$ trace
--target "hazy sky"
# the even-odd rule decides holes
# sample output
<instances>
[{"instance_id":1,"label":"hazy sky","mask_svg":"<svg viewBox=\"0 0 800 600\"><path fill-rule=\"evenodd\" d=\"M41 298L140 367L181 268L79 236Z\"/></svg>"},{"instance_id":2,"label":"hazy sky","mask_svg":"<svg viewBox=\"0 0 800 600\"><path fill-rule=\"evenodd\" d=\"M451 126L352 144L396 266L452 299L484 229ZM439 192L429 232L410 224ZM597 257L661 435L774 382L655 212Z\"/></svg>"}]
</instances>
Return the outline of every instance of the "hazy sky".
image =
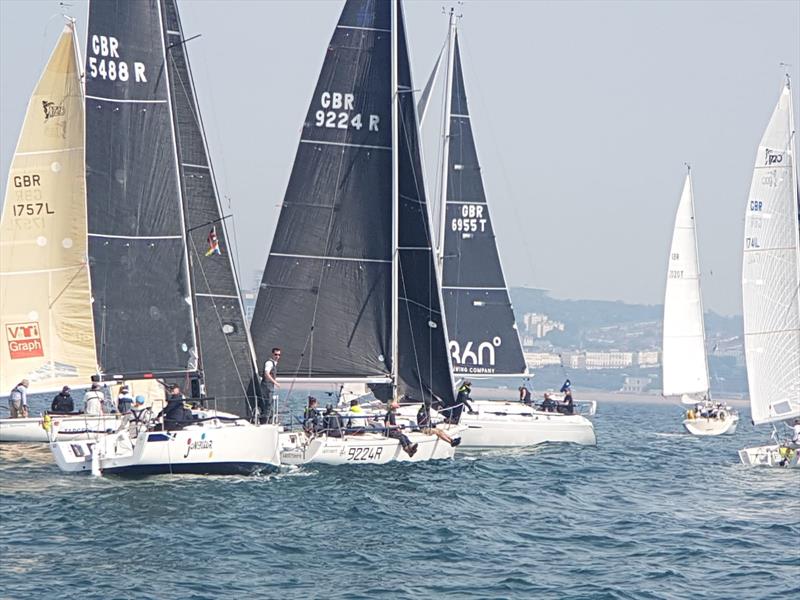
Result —
<instances>
[{"instance_id":1,"label":"hazy sky","mask_svg":"<svg viewBox=\"0 0 800 600\"><path fill-rule=\"evenodd\" d=\"M780 62L792 63L796 115L800 82L800 2L483 2L474 0L462 4L461 41L468 98L491 210L509 285L549 288L558 297L613 299L649 303L662 303L671 232L687 161L692 164L705 306L727 315L741 311L740 267L744 211L757 144L778 97L782 80ZM262 270L295 154L302 124L342 2L337 1L185 0L179 4L186 35L203 34L187 45L220 187L235 214L239 261L246 286ZM0 169L5 179L28 99L61 28L59 2L50 0L0 0ZM405 9L416 87L422 88L445 36L447 24L440 1L408 1ZM85 33L86 2L73 0L69 9ZM436 121L430 119L426 141L435 143ZM428 145L427 157L435 157L436 149Z\"/></svg>"}]
</instances>

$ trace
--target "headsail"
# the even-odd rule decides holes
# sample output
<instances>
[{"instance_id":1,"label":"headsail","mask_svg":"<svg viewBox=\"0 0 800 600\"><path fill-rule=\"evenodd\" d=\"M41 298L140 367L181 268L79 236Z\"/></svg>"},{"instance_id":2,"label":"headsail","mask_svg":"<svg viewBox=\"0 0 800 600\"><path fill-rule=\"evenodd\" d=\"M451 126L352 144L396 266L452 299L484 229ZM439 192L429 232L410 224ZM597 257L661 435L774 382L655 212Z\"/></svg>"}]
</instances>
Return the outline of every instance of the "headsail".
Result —
<instances>
[{"instance_id":1,"label":"headsail","mask_svg":"<svg viewBox=\"0 0 800 600\"><path fill-rule=\"evenodd\" d=\"M709 393L709 386L699 268L691 175L687 173L676 216L670 252L664 305L663 342L663 392L664 396L697 394L702 395Z\"/></svg>"},{"instance_id":2,"label":"headsail","mask_svg":"<svg viewBox=\"0 0 800 600\"><path fill-rule=\"evenodd\" d=\"M430 398L431 394L441 399L450 398L453 394L453 382L447 351L447 334L440 293L439 275L434 252L435 245L424 185L419 139L419 132L401 1L397 0L398 21L397 63L399 124L397 146L399 166L398 199L398 243L399 277L397 393L418 400Z\"/></svg>"},{"instance_id":3,"label":"headsail","mask_svg":"<svg viewBox=\"0 0 800 600\"><path fill-rule=\"evenodd\" d=\"M454 30L454 51L450 102L449 119L449 133L447 137L446 166L442 186L445 202L441 231L443 239L443 292L454 372L458 374L481 375L520 375L526 373L526 366L494 234L471 125L457 35Z\"/></svg>"},{"instance_id":4,"label":"headsail","mask_svg":"<svg viewBox=\"0 0 800 600\"><path fill-rule=\"evenodd\" d=\"M30 391L37 392L60 390L63 385L77 386L86 385L97 367L92 319L86 236L83 99L74 23L70 23L63 32L31 97L9 174L0 226L0 368L0 394L5 394L24 377L30 380Z\"/></svg>"},{"instance_id":5,"label":"headsail","mask_svg":"<svg viewBox=\"0 0 800 600\"><path fill-rule=\"evenodd\" d=\"M800 253L795 142L796 142L790 85L787 81L758 148L746 211L742 279L746 360L752 417L755 424L774 422L800 416Z\"/></svg>"},{"instance_id":6,"label":"headsail","mask_svg":"<svg viewBox=\"0 0 800 600\"><path fill-rule=\"evenodd\" d=\"M184 204L181 191L174 131L174 118L169 97L170 74L166 67L163 8L159 0L107 0L90 2L86 72L86 150L89 251L98 360L103 374L131 378L147 375L164 376L196 372L198 366L193 304L186 251Z\"/></svg>"},{"instance_id":7,"label":"headsail","mask_svg":"<svg viewBox=\"0 0 800 600\"><path fill-rule=\"evenodd\" d=\"M283 349L279 375L302 378L347 380L386 379L391 371L391 337L392 189L391 167L392 151L390 69L391 59L389 2L347 1L325 54L325 58L305 122L264 274L251 326L258 357L265 359L274 345Z\"/></svg>"},{"instance_id":8,"label":"headsail","mask_svg":"<svg viewBox=\"0 0 800 600\"><path fill-rule=\"evenodd\" d=\"M164 0L166 19L167 58L180 165L180 172L188 233L187 238L200 350L199 354L206 394L214 398L215 408L240 415L253 414L257 390L254 357L240 295L233 257L211 166L176 0Z\"/></svg>"}]
</instances>

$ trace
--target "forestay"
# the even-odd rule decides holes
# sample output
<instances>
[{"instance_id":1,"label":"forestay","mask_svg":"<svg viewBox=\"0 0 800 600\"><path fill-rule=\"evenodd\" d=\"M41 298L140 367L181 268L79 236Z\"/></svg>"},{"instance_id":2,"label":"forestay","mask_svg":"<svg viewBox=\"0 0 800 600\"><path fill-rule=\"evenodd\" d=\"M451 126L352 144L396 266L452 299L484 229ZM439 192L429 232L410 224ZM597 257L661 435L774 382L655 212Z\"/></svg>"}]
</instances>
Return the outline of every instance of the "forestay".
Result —
<instances>
[{"instance_id":1,"label":"forestay","mask_svg":"<svg viewBox=\"0 0 800 600\"><path fill-rule=\"evenodd\" d=\"M500 259L481 174L469 113L457 34L454 32L454 51L447 145L447 171L443 180L444 205L443 234L443 291L453 369L456 374L483 375L522 375L527 370Z\"/></svg>"},{"instance_id":2,"label":"forestay","mask_svg":"<svg viewBox=\"0 0 800 600\"><path fill-rule=\"evenodd\" d=\"M92 320L86 240L83 98L73 22L63 31L31 97L9 173L0 226L0 347L0 394L5 394L24 377L30 380L30 392L59 391L63 385L78 386L87 384L97 365Z\"/></svg>"},{"instance_id":3,"label":"forestay","mask_svg":"<svg viewBox=\"0 0 800 600\"><path fill-rule=\"evenodd\" d=\"M131 379L149 374L160 376L194 373L197 369L197 347L185 239L186 226L176 152L172 108L169 99L170 76L167 70L161 7L159 0L105 0L90 2L86 72L86 150L89 251L98 360L103 373L108 376L121 375Z\"/></svg>"},{"instance_id":4,"label":"forestay","mask_svg":"<svg viewBox=\"0 0 800 600\"><path fill-rule=\"evenodd\" d=\"M795 134L790 86L787 81L758 148L746 210L742 278L745 342L745 349L752 417L755 424L778 421L800 415L800 253L798 217L798 191L795 167Z\"/></svg>"},{"instance_id":5,"label":"forestay","mask_svg":"<svg viewBox=\"0 0 800 600\"><path fill-rule=\"evenodd\" d=\"M687 173L676 215L669 258L664 305L663 340L663 392L665 396L698 394L703 396L709 392L709 386L699 268L691 174Z\"/></svg>"}]
</instances>

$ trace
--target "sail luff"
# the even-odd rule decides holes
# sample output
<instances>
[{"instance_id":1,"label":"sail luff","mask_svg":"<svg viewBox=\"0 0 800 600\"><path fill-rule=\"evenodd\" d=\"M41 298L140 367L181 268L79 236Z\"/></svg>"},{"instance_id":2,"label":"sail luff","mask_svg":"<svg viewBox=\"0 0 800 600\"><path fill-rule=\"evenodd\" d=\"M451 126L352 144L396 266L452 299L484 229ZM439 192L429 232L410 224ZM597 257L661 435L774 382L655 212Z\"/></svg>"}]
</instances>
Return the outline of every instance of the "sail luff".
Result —
<instances>
[{"instance_id":1,"label":"sail luff","mask_svg":"<svg viewBox=\"0 0 800 600\"><path fill-rule=\"evenodd\" d=\"M791 91L787 80L758 147L746 210L742 267L742 283L746 361L752 418L756 425L789 419L800 415L800 276L797 173Z\"/></svg>"},{"instance_id":2,"label":"sail luff","mask_svg":"<svg viewBox=\"0 0 800 600\"><path fill-rule=\"evenodd\" d=\"M442 160L440 178L440 194L438 199L440 212L438 220L438 235L436 241L437 257L440 267L443 263L444 257L444 239L445 235L448 189L449 155L452 109L452 101L455 53L456 27L456 17L452 7L449 14L449 24L447 42L446 82L445 91L445 110L442 122L442 131L441 135L442 145Z\"/></svg>"},{"instance_id":3,"label":"sail luff","mask_svg":"<svg viewBox=\"0 0 800 600\"><path fill-rule=\"evenodd\" d=\"M391 176L392 184L392 248L391 252L392 258L391 311L391 332L390 336L391 350L391 374L393 385L392 397L396 399L399 382L399 297L400 293L399 276L400 263L399 244L399 115L398 56L398 0L391 0L391 110L392 130L391 134L392 170Z\"/></svg>"},{"instance_id":4,"label":"sail luff","mask_svg":"<svg viewBox=\"0 0 800 600\"><path fill-rule=\"evenodd\" d=\"M693 191L691 173L687 172L675 218L666 279L664 309L663 342L662 346L663 392L665 396L698 394L707 397L709 385L700 279Z\"/></svg>"},{"instance_id":5,"label":"sail luff","mask_svg":"<svg viewBox=\"0 0 800 600\"><path fill-rule=\"evenodd\" d=\"M442 57L448 44L445 43L440 50L431 73L418 102L417 107L419 118L420 126L423 124L425 116L427 112L432 91L435 85L437 79Z\"/></svg>"},{"instance_id":6,"label":"sail luff","mask_svg":"<svg viewBox=\"0 0 800 600\"><path fill-rule=\"evenodd\" d=\"M85 201L83 96L77 59L74 21L70 21L63 30L30 97L9 171L0 221L0 334L0 394L5 394L24 377L30 381L29 391L38 393L60 390L63 385L82 388L96 370L88 264L86 257L86 206Z\"/></svg>"}]
</instances>

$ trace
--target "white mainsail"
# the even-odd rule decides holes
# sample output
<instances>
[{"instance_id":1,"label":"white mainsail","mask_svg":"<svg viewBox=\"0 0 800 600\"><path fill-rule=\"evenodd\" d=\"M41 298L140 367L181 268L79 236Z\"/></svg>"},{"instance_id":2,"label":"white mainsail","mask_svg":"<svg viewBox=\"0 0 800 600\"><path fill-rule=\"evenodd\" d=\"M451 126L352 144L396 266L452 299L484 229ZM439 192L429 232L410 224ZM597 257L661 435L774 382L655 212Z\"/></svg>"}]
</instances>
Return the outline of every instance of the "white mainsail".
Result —
<instances>
[{"instance_id":1,"label":"white mainsail","mask_svg":"<svg viewBox=\"0 0 800 600\"><path fill-rule=\"evenodd\" d=\"M798 222L798 192L795 165L795 135L790 85L787 80L758 148L746 210L742 275L745 349L752 418L755 424L776 422L800 415L800 249Z\"/></svg>"},{"instance_id":2,"label":"white mainsail","mask_svg":"<svg viewBox=\"0 0 800 600\"><path fill-rule=\"evenodd\" d=\"M709 386L699 269L691 174L687 173L676 216L670 252L664 306L663 339L663 394L667 396L696 394L701 396L708 393Z\"/></svg>"},{"instance_id":3,"label":"white mainsail","mask_svg":"<svg viewBox=\"0 0 800 600\"><path fill-rule=\"evenodd\" d=\"M9 174L0 224L0 394L5 394L24 377L30 380L29 392L59 391L63 385L85 386L96 369L95 346L87 256L87 224L85 194L83 97L74 23L69 23L63 32L31 97Z\"/></svg>"}]
</instances>

